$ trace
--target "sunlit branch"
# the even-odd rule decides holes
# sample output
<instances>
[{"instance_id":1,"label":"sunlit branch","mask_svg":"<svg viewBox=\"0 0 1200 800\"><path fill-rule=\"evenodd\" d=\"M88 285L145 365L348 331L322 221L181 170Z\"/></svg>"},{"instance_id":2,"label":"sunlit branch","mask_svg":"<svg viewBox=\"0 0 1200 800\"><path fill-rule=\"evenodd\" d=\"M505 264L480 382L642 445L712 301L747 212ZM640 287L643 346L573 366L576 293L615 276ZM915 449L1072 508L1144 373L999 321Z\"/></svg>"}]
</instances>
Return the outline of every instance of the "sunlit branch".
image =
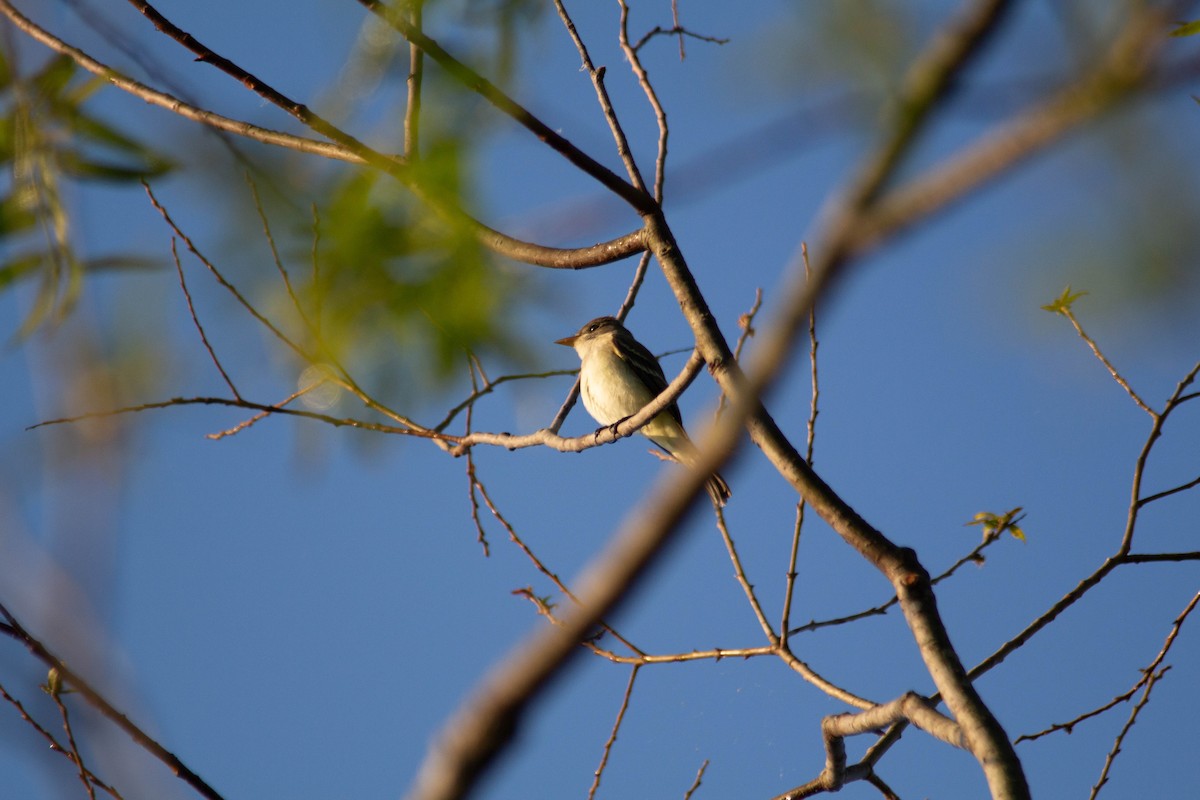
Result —
<instances>
[{"instance_id":1,"label":"sunlit branch","mask_svg":"<svg viewBox=\"0 0 1200 800\"><path fill-rule=\"evenodd\" d=\"M826 751L825 767L817 778L778 796L775 800L797 800L825 792L837 792L848 782L867 779L871 769L869 765L861 764L847 767L844 739L849 736L867 733L901 720L914 725L940 740L955 747L969 749L962 729L955 721L937 712L927 700L919 695L909 692L892 701L858 713L833 715L825 718L822 723L822 733Z\"/></svg>"},{"instance_id":2,"label":"sunlit branch","mask_svg":"<svg viewBox=\"0 0 1200 800\"><path fill-rule=\"evenodd\" d=\"M481 444L500 446L510 449L515 449L540 445L546 445L562 452L573 452L629 436L636 432L678 398L696 377L703 363L698 353L693 351L680 373L656 399L645 406L638 413L615 424L599 429L592 435L568 439L560 436L547 428L528 434L520 435L497 433L476 432L460 437L442 437L457 440L457 446L450 451L459 456L466 448Z\"/></svg>"},{"instance_id":3,"label":"sunlit branch","mask_svg":"<svg viewBox=\"0 0 1200 800\"><path fill-rule=\"evenodd\" d=\"M1151 503L1190 489L1200 485L1200 477L1197 478L1184 484L1175 487L1140 499L1137 502L1139 506L1144 506Z\"/></svg>"}]
</instances>

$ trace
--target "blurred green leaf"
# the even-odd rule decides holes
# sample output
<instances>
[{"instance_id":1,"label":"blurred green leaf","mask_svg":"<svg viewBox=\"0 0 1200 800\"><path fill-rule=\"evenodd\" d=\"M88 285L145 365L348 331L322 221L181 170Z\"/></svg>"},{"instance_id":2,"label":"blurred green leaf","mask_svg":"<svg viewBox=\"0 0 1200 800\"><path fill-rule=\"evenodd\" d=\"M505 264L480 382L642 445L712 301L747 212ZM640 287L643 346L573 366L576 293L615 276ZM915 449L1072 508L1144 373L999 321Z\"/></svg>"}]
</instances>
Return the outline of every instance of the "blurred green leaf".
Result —
<instances>
[{"instance_id":1,"label":"blurred green leaf","mask_svg":"<svg viewBox=\"0 0 1200 800\"><path fill-rule=\"evenodd\" d=\"M36 217L25 204L15 194L11 193L0 199L0 242L6 237L30 229L36 222Z\"/></svg>"},{"instance_id":2,"label":"blurred green leaf","mask_svg":"<svg viewBox=\"0 0 1200 800\"><path fill-rule=\"evenodd\" d=\"M75 63L69 56L61 55L51 59L33 78L31 83L41 96L48 98L55 98L63 92L76 71Z\"/></svg>"},{"instance_id":3,"label":"blurred green leaf","mask_svg":"<svg viewBox=\"0 0 1200 800\"><path fill-rule=\"evenodd\" d=\"M130 165L93 159L63 147L57 154L59 166L65 174L78 179L114 182L137 182L145 179L159 176L171 168L167 162L152 163L146 162L141 165Z\"/></svg>"},{"instance_id":4,"label":"blurred green leaf","mask_svg":"<svg viewBox=\"0 0 1200 800\"><path fill-rule=\"evenodd\" d=\"M310 288L308 306L319 311L323 335L338 354L355 359L360 364L387 364L401 373L404 387L411 391L436 388L460 370L467 352L515 353L519 350L507 316L512 306L521 300L516 275L497 268L471 229L448 222L390 179L359 170L336 188L321 215L322 243L318 273ZM461 149L452 141L433 145L416 170L424 195L436 195L442 203L461 203L463 171Z\"/></svg>"},{"instance_id":5,"label":"blurred green leaf","mask_svg":"<svg viewBox=\"0 0 1200 800\"><path fill-rule=\"evenodd\" d=\"M147 145L86 112L81 105L105 83L91 77L75 80L80 74L73 61L66 56L51 58L24 78L14 70L8 58L0 58L0 161L12 174L11 190L0 199L0 246L11 249L14 238L25 253L0 265L0 291L28 278L38 278L38 288L18 334L25 336L47 321L62 319L74 307L85 273L138 263L136 259L117 257L81 261L74 252L71 210L64 198L64 183L81 180L125 183L166 173L174 165ZM41 244L32 244L36 234L40 234Z\"/></svg>"},{"instance_id":6,"label":"blurred green leaf","mask_svg":"<svg viewBox=\"0 0 1200 800\"><path fill-rule=\"evenodd\" d=\"M1174 37L1185 37L1200 34L1200 20L1178 23L1177 27L1171 31L1170 35Z\"/></svg>"}]
</instances>

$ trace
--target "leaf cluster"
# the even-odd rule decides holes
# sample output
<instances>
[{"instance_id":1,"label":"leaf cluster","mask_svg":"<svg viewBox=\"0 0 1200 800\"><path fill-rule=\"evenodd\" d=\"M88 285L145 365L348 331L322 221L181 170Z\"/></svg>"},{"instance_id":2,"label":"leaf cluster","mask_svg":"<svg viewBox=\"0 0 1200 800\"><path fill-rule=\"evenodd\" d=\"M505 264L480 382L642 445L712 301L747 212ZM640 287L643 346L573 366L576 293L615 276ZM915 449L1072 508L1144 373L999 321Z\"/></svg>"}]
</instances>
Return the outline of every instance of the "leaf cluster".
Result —
<instances>
[{"instance_id":1,"label":"leaf cluster","mask_svg":"<svg viewBox=\"0 0 1200 800\"><path fill-rule=\"evenodd\" d=\"M0 163L12 177L0 190L0 292L29 279L38 281L33 303L18 333L26 336L44 322L61 320L70 311L78 297L85 272L148 266L148 260L129 255L114 255L84 259L76 255L66 188L74 180L124 184L167 173L173 166L162 154L84 109L87 102L105 82L97 77L83 78L74 62L66 56L51 58L29 75L23 75L19 64L0 51Z\"/></svg>"}]
</instances>

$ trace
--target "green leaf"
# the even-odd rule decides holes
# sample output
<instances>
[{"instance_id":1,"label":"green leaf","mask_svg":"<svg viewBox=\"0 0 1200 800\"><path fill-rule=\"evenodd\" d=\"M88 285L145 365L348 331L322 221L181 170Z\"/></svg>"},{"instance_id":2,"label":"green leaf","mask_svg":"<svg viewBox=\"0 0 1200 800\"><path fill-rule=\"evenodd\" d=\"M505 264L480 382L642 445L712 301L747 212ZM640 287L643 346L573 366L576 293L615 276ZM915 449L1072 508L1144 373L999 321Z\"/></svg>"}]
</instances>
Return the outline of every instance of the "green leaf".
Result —
<instances>
[{"instance_id":1,"label":"green leaf","mask_svg":"<svg viewBox=\"0 0 1200 800\"><path fill-rule=\"evenodd\" d=\"M1058 313L1065 314L1070 311L1071 305L1079 298L1087 294L1086 291L1071 293L1071 288L1068 284L1064 290L1052 303L1041 306L1042 309L1052 313Z\"/></svg>"},{"instance_id":2,"label":"green leaf","mask_svg":"<svg viewBox=\"0 0 1200 800\"><path fill-rule=\"evenodd\" d=\"M1176 28L1169 33L1174 37L1185 37L1200 34L1200 20L1194 20L1196 21L1178 23Z\"/></svg>"},{"instance_id":3,"label":"green leaf","mask_svg":"<svg viewBox=\"0 0 1200 800\"><path fill-rule=\"evenodd\" d=\"M96 180L112 182L134 182L159 176L170 169L170 165L163 161L154 162L148 161L141 165L132 165L91 159L73 150L62 148L57 152L58 163L63 172L77 179L86 180Z\"/></svg>"},{"instance_id":4,"label":"green leaf","mask_svg":"<svg viewBox=\"0 0 1200 800\"><path fill-rule=\"evenodd\" d=\"M67 87L76 70L75 62L68 56L63 55L52 59L33 78L32 83L41 95L47 98L55 98Z\"/></svg>"},{"instance_id":5,"label":"green leaf","mask_svg":"<svg viewBox=\"0 0 1200 800\"><path fill-rule=\"evenodd\" d=\"M36 222L36 216L30 210L27 203L21 201L14 192L0 199L0 239L32 228Z\"/></svg>"},{"instance_id":6,"label":"green leaf","mask_svg":"<svg viewBox=\"0 0 1200 800\"><path fill-rule=\"evenodd\" d=\"M0 265L0 291L5 290L20 280L36 273L48 256L43 253L31 253L20 256Z\"/></svg>"},{"instance_id":7,"label":"green leaf","mask_svg":"<svg viewBox=\"0 0 1200 800\"><path fill-rule=\"evenodd\" d=\"M1007 531L1015 538L1021 541L1026 541L1026 536L1023 530L1016 524L1024 518L1022 507L1016 507L1000 515L991 512L980 512L976 514L964 526L981 526L984 540L992 539Z\"/></svg>"}]
</instances>

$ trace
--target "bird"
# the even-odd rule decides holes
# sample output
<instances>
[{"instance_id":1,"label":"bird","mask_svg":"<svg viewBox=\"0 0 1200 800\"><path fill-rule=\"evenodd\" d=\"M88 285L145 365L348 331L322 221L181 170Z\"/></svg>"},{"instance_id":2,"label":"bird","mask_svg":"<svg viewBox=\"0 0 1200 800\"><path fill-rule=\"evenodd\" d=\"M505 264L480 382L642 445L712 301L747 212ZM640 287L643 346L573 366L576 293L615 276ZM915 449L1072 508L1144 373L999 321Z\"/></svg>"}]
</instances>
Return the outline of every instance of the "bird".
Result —
<instances>
[{"instance_id":1,"label":"bird","mask_svg":"<svg viewBox=\"0 0 1200 800\"><path fill-rule=\"evenodd\" d=\"M658 361L650 351L638 341L619 320L611 316L600 316L583 325L576 334L556 340L556 344L573 347L581 360L580 393L585 409L602 426L612 426L634 415L666 389L668 382ZM641 428L640 432L676 461L690 466L696 463L696 448L683 426L681 413L675 401ZM713 473L706 482L706 489L717 506L724 506L732 494L728 485L719 473Z\"/></svg>"}]
</instances>

